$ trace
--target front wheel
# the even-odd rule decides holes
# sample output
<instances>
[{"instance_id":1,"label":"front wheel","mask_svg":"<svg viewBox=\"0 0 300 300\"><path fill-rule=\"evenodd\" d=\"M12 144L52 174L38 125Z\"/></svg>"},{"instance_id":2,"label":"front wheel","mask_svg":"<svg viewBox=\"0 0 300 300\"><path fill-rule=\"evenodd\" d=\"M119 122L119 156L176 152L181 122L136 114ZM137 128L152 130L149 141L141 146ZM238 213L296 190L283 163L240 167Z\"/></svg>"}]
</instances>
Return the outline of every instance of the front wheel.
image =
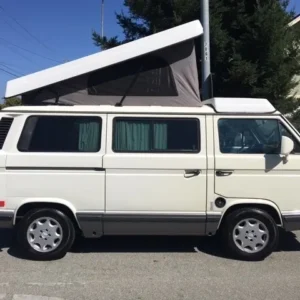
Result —
<instances>
[{"instance_id":1,"label":"front wheel","mask_svg":"<svg viewBox=\"0 0 300 300\"><path fill-rule=\"evenodd\" d=\"M22 219L18 225L17 236L19 246L21 247L27 257L36 260L51 260L60 258L64 256L73 244L75 237L75 230L72 221L61 211L54 209L36 209L27 213Z\"/></svg>"},{"instance_id":2,"label":"front wheel","mask_svg":"<svg viewBox=\"0 0 300 300\"><path fill-rule=\"evenodd\" d=\"M232 255L238 259L249 260L262 260L272 253L277 247L279 239L279 231L277 226L272 217L266 212L264 210L252 208L243 208L234 211L228 215L224 221L223 226L221 229L224 243L230 255Z\"/></svg>"}]
</instances>

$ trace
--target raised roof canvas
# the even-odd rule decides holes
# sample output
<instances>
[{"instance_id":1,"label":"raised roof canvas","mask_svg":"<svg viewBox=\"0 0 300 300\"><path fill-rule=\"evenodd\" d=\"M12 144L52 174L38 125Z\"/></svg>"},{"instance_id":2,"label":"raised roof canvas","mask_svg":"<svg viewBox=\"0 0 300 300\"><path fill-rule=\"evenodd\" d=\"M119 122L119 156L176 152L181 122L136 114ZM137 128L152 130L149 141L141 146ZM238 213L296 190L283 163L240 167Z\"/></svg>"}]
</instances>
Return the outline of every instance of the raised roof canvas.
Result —
<instances>
[{"instance_id":1,"label":"raised roof canvas","mask_svg":"<svg viewBox=\"0 0 300 300\"><path fill-rule=\"evenodd\" d=\"M21 95L24 103L31 105L54 104L77 105L136 105L147 106L151 105L172 106L201 106L194 39L203 33L202 26L198 20L151 36L68 63L14 80L8 83L6 97Z\"/></svg>"}]
</instances>

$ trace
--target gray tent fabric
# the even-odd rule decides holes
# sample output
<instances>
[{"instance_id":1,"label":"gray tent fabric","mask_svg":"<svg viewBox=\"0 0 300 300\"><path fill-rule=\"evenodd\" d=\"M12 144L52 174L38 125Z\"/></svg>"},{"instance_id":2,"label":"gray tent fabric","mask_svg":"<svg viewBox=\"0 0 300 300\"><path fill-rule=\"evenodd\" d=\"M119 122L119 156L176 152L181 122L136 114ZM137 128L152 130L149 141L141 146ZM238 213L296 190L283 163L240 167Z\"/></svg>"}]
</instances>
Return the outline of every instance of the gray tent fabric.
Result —
<instances>
[{"instance_id":1,"label":"gray tent fabric","mask_svg":"<svg viewBox=\"0 0 300 300\"><path fill-rule=\"evenodd\" d=\"M37 90L22 95L22 100L25 105L59 104L68 105L116 105L121 102L122 97L126 96L122 104L124 106L147 106L151 105L168 106L201 106L198 75L194 41L190 40L185 42L163 49L141 57L136 58L86 74Z\"/></svg>"}]
</instances>

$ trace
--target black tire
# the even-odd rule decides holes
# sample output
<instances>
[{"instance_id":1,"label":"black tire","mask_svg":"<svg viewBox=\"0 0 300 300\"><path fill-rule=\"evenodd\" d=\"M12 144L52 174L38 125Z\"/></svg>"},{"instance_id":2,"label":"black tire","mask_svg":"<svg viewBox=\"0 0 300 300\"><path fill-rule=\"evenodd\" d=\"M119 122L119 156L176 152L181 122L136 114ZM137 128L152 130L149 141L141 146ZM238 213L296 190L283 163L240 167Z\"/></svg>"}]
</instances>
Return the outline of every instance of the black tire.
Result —
<instances>
[{"instance_id":1,"label":"black tire","mask_svg":"<svg viewBox=\"0 0 300 300\"><path fill-rule=\"evenodd\" d=\"M21 220L17 226L17 236L18 248L20 247L27 258L35 260L50 260L59 259L65 256L65 255L72 246L74 242L76 235L74 225L70 218L60 211L55 209L34 209L28 212ZM36 220L42 218L47 218L47 217L55 220L60 226L62 230L62 238L60 243L57 248L52 251L48 252L40 252L33 248L30 244L27 238L27 232L30 225Z\"/></svg>"},{"instance_id":2,"label":"black tire","mask_svg":"<svg viewBox=\"0 0 300 300\"><path fill-rule=\"evenodd\" d=\"M221 228L222 240L228 254L233 257L237 259L255 261L263 260L273 252L277 248L279 240L279 231L278 227L272 217L265 211L260 209L252 208L241 208L243 209L238 209L232 212L226 216ZM234 240L234 229L236 225L240 223L243 219L255 219L263 223L267 229L269 233L269 238L264 248L262 248L259 252L251 253L241 250L236 244Z\"/></svg>"}]
</instances>

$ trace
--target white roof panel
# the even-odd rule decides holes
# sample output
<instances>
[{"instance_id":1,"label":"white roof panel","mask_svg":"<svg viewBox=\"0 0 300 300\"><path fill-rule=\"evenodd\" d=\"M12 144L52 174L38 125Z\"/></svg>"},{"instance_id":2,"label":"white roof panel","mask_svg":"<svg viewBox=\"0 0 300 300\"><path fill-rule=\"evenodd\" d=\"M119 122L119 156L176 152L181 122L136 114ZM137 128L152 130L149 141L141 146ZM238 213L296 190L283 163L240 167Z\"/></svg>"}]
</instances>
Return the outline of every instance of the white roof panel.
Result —
<instances>
[{"instance_id":1,"label":"white roof panel","mask_svg":"<svg viewBox=\"0 0 300 300\"><path fill-rule=\"evenodd\" d=\"M214 108L216 112L221 113L260 113L258 114L265 113L272 113L276 111L274 107L267 99L249 98L214 98L201 102L205 105L210 105Z\"/></svg>"},{"instance_id":2,"label":"white roof panel","mask_svg":"<svg viewBox=\"0 0 300 300\"><path fill-rule=\"evenodd\" d=\"M267 99L247 98L213 98L202 102L202 107L178 107L156 106L130 106L118 107L110 105L85 105L63 106L58 105L38 106L20 106L4 108L2 111L6 113L34 113L88 113L86 114L95 113L105 113L128 114L174 114L183 115L188 114L188 115L225 113L228 114L269 114L274 113L277 111Z\"/></svg>"},{"instance_id":3,"label":"white roof panel","mask_svg":"<svg viewBox=\"0 0 300 300\"><path fill-rule=\"evenodd\" d=\"M171 29L157 33L123 45L85 57L32 74L9 81L7 84L5 97L7 98L18 95L69 79L78 76L98 70L124 61L150 53L197 37L203 34L203 27L199 21L193 21L180 26L175 27Z\"/></svg>"},{"instance_id":4,"label":"white roof panel","mask_svg":"<svg viewBox=\"0 0 300 300\"><path fill-rule=\"evenodd\" d=\"M97 114L101 113L124 114L162 114L166 115L169 114L186 115L209 114L214 114L215 112L212 108L208 106L192 107L178 107L156 106L130 106L118 107L110 105L77 105L71 106L49 105L43 105L41 106L21 106L9 107L5 108L0 112L7 113L70 113L78 113Z\"/></svg>"},{"instance_id":5,"label":"white roof panel","mask_svg":"<svg viewBox=\"0 0 300 300\"><path fill-rule=\"evenodd\" d=\"M291 27L299 23L300 21L300 15L298 15L287 25L290 27Z\"/></svg>"}]
</instances>

